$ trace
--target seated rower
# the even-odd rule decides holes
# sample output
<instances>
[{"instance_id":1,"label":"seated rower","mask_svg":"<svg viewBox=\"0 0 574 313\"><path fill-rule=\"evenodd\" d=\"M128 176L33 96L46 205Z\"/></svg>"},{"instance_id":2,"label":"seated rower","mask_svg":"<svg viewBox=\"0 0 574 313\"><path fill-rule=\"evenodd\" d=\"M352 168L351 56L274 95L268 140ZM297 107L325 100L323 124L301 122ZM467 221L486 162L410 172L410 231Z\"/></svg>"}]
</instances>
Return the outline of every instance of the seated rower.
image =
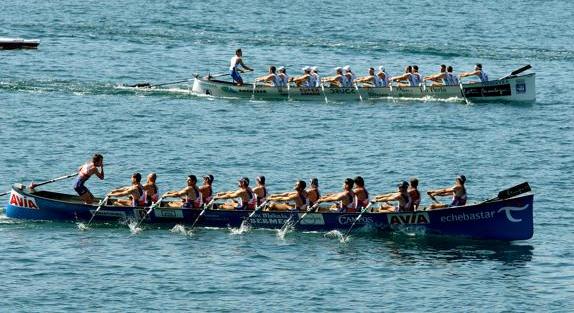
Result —
<instances>
[{"instance_id":1,"label":"seated rower","mask_svg":"<svg viewBox=\"0 0 574 313\"><path fill-rule=\"evenodd\" d=\"M432 197L437 196L447 196L452 195L452 200L450 205L439 203L432 203L429 209L433 209L449 207L458 206L462 206L466 205L467 197L467 193L465 187L466 177L463 175L459 175L455 180L454 186L447 188L428 191L427 194Z\"/></svg>"},{"instance_id":2,"label":"seated rower","mask_svg":"<svg viewBox=\"0 0 574 313\"><path fill-rule=\"evenodd\" d=\"M283 83L282 82L276 73L276 68L275 66L271 66L270 65L268 74L264 76L259 77L255 79L255 82L262 82L267 86L268 86L274 87L279 86Z\"/></svg>"},{"instance_id":3,"label":"seated rower","mask_svg":"<svg viewBox=\"0 0 574 313\"><path fill-rule=\"evenodd\" d=\"M409 210L412 204L412 200L407 192L408 184L405 180L402 183L397 185L397 192L393 193L378 195L374 197L374 202L382 202L377 212L404 212ZM383 202L396 201L399 203L395 206Z\"/></svg>"},{"instance_id":4,"label":"seated rower","mask_svg":"<svg viewBox=\"0 0 574 313\"><path fill-rule=\"evenodd\" d=\"M464 72L459 75L460 79L461 78L472 76L477 76L480 80L480 82L486 82L489 80L488 77L487 73L482 69L482 63L481 65L480 63L475 65L474 71L468 72Z\"/></svg>"},{"instance_id":5,"label":"seated rower","mask_svg":"<svg viewBox=\"0 0 574 313\"><path fill-rule=\"evenodd\" d=\"M309 66L305 66L302 70L304 71L303 75L296 77L291 77L290 81L295 83L297 87L301 87L305 88L314 87L314 83L312 86L312 82L313 78L311 75L311 69Z\"/></svg>"},{"instance_id":6,"label":"seated rower","mask_svg":"<svg viewBox=\"0 0 574 313\"><path fill-rule=\"evenodd\" d=\"M347 79L343 74L343 70L341 67L337 67L336 69L335 67L336 75L334 76L322 78L324 83L329 83L331 87L335 86L336 87L343 87L348 84L347 83Z\"/></svg>"},{"instance_id":7,"label":"seated rower","mask_svg":"<svg viewBox=\"0 0 574 313\"><path fill-rule=\"evenodd\" d=\"M148 174L146 183L143 187L144 193L146 201L145 205L150 206L154 203L158 201L159 197L158 192L158 188L156 184L157 174L153 172L149 174Z\"/></svg>"},{"instance_id":8,"label":"seated rower","mask_svg":"<svg viewBox=\"0 0 574 313\"><path fill-rule=\"evenodd\" d=\"M311 178L310 183L310 187L306 190L307 194L308 206L311 207L315 205L320 197L319 184L318 179L316 178Z\"/></svg>"},{"instance_id":9,"label":"seated rower","mask_svg":"<svg viewBox=\"0 0 574 313\"><path fill-rule=\"evenodd\" d=\"M360 176L356 176L354 180L355 188L353 189L355 205L357 211L359 212L369 205L369 194L365 187L364 179Z\"/></svg>"},{"instance_id":10,"label":"seated rower","mask_svg":"<svg viewBox=\"0 0 574 313\"><path fill-rule=\"evenodd\" d=\"M305 182L301 180L298 180L295 185L292 192L274 195L270 195L266 200L272 201L267 208L268 211L303 211L307 209L307 194L305 190L306 186Z\"/></svg>"},{"instance_id":11,"label":"seated rower","mask_svg":"<svg viewBox=\"0 0 574 313\"><path fill-rule=\"evenodd\" d=\"M289 83L289 77L286 72L286 70L284 66L280 66L277 70L278 74L277 75L279 79L279 83L278 87L287 87Z\"/></svg>"},{"instance_id":12,"label":"seated rower","mask_svg":"<svg viewBox=\"0 0 574 313\"><path fill-rule=\"evenodd\" d=\"M265 176L259 176L257 177L256 178L256 187L252 190L255 195L256 199L257 206L259 206L265 202L268 195L268 192L266 188L265 181L266 181Z\"/></svg>"},{"instance_id":13,"label":"seated rower","mask_svg":"<svg viewBox=\"0 0 574 313\"><path fill-rule=\"evenodd\" d=\"M349 85L345 87L352 87L353 85L353 83L356 79L357 78L353 71L351 69L349 65L345 65L343 68L344 72L344 74L347 78L348 84Z\"/></svg>"},{"instance_id":14,"label":"seated rower","mask_svg":"<svg viewBox=\"0 0 574 313\"><path fill-rule=\"evenodd\" d=\"M417 86L421 86L423 83L423 78L421 74L419 73L419 69L418 65L413 65L412 68L412 73L411 78L412 82L411 85Z\"/></svg>"},{"instance_id":15,"label":"seated rower","mask_svg":"<svg viewBox=\"0 0 574 313\"><path fill-rule=\"evenodd\" d=\"M403 75L393 77L389 80L398 82L398 86L400 87L417 86L414 83L412 76L412 65L411 67L410 65L405 67L405 71Z\"/></svg>"},{"instance_id":16,"label":"seated rower","mask_svg":"<svg viewBox=\"0 0 574 313\"><path fill-rule=\"evenodd\" d=\"M93 156L91 161L84 164L78 169L78 175L74 185L74 189L78 194L85 204L89 204L94 203L95 199L93 195L85 185L85 183L92 175L96 175L100 180L104 180L104 172L103 155L95 153ZM97 169L100 168L100 170Z\"/></svg>"},{"instance_id":17,"label":"seated rower","mask_svg":"<svg viewBox=\"0 0 574 313\"><path fill-rule=\"evenodd\" d=\"M202 196L203 202L207 204L210 203L213 198L213 192L212 185L214 180L214 176L210 174L209 175L203 176L203 183L201 187L199 187L199 190Z\"/></svg>"},{"instance_id":18,"label":"seated rower","mask_svg":"<svg viewBox=\"0 0 574 313\"><path fill-rule=\"evenodd\" d=\"M432 75L423 77L425 81L427 80L432 81L432 86L440 86L447 85L447 66L443 64L441 65L440 66L440 73L439 73Z\"/></svg>"},{"instance_id":19,"label":"seated rower","mask_svg":"<svg viewBox=\"0 0 574 313\"><path fill-rule=\"evenodd\" d=\"M131 185L124 187L115 189L108 193L108 197L123 197L127 196L129 199L118 199L112 204L119 206L133 206L131 207L146 206L146 200L143 187L141 184L141 173L134 173L131 177Z\"/></svg>"},{"instance_id":20,"label":"seated rower","mask_svg":"<svg viewBox=\"0 0 574 313\"><path fill-rule=\"evenodd\" d=\"M237 197L238 201L233 201L225 203L219 206L220 209L231 210L254 210L256 207L256 198L253 192L249 187L249 178L243 177L238 180L238 185L239 189L235 191L217 193L214 199L233 199Z\"/></svg>"},{"instance_id":21,"label":"seated rower","mask_svg":"<svg viewBox=\"0 0 574 313\"><path fill-rule=\"evenodd\" d=\"M391 77L386 71L384 67L383 66L379 66L377 76L380 79L381 83L381 87L387 87L390 85L391 81L390 82Z\"/></svg>"},{"instance_id":22,"label":"seated rower","mask_svg":"<svg viewBox=\"0 0 574 313\"><path fill-rule=\"evenodd\" d=\"M371 66L368 70L368 75L366 76L361 77L357 78L354 82L363 84L364 86L373 87L381 87L382 82L380 78L376 75L375 74L375 69Z\"/></svg>"},{"instance_id":23,"label":"seated rower","mask_svg":"<svg viewBox=\"0 0 574 313\"><path fill-rule=\"evenodd\" d=\"M197 182L197 177L194 175L189 175L186 182L187 186L180 190L170 191L165 193L161 198L176 197L181 198L181 201L168 202L167 205L168 207L177 208L200 209L203 204L203 199L198 187L196 186Z\"/></svg>"},{"instance_id":24,"label":"seated rower","mask_svg":"<svg viewBox=\"0 0 574 313\"><path fill-rule=\"evenodd\" d=\"M311 67L311 75L313 76L314 80L314 86L312 87L320 87L321 85L321 79L319 74L318 69L316 66L312 66L314 67Z\"/></svg>"},{"instance_id":25,"label":"seated rower","mask_svg":"<svg viewBox=\"0 0 574 313\"><path fill-rule=\"evenodd\" d=\"M316 203L331 202L339 202L327 209L332 212L349 213L356 212L353 189L354 183L354 179L348 178L344 180L343 191L338 193L333 194L322 197Z\"/></svg>"},{"instance_id":26,"label":"seated rower","mask_svg":"<svg viewBox=\"0 0 574 313\"><path fill-rule=\"evenodd\" d=\"M419 183L417 178L414 177L410 179L410 185L409 183L408 193L411 199L411 206L408 211L414 211L418 210L420 203L421 198L420 193L418 190L418 183Z\"/></svg>"},{"instance_id":27,"label":"seated rower","mask_svg":"<svg viewBox=\"0 0 574 313\"><path fill-rule=\"evenodd\" d=\"M446 74L447 79L445 83L447 84L445 85L452 85L456 86L460 84L460 82L457 76L453 74L453 68L452 66L448 66L447 69L447 76Z\"/></svg>"}]
</instances>

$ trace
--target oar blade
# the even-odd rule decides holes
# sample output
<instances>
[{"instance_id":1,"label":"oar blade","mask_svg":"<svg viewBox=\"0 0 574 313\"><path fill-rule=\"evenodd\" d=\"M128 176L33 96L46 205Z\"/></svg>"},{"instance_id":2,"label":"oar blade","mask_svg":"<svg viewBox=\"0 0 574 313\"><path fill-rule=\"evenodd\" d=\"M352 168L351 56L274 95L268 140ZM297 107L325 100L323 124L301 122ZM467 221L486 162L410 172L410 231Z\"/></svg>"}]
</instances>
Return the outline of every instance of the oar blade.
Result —
<instances>
[{"instance_id":1,"label":"oar blade","mask_svg":"<svg viewBox=\"0 0 574 313\"><path fill-rule=\"evenodd\" d=\"M533 67L529 64L527 65L522 67L511 72L511 74L512 76L517 75L523 72L532 68Z\"/></svg>"},{"instance_id":2,"label":"oar blade","mask_svg":"<svg viewBox=\"0 0 574 313\"><path fill-rule=\"evenodd\" d=\"M531 188L527 182L525 182L520 184L499 192L497 198L501 200L511 198L518 195L531 191Z\"/></svg>"}]
</instances>

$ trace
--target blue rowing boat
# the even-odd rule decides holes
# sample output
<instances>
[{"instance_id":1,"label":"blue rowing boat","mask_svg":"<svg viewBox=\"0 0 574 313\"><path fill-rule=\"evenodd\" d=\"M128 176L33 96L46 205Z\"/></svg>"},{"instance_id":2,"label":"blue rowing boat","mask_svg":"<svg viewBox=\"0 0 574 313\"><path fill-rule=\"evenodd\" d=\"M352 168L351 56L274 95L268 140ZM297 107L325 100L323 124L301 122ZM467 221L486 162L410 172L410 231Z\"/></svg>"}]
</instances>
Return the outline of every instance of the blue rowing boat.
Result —
<instances>
[{"instance_id":1,"label":"blue rowing boat","mask_svg":"<svg viewBox=\"0 0 574 313\"><path fill-rule=\"evenodd\" d=\"M530 239L533 235L533 195L527 182L500 192L496 198L479 203L441 209L391 213L354 213L310 212L302 219L304 212L272 212L261 211L255 212L249 220L251 227L258 228L279 229L288 221L297 221L295 228L302 231L329 231L334 230L347 231L359 216L353 229L361 228L374 231L395 231L399 230L419 233L461 236L480 239L513 241ZM74 195L43 191L32 190L20 184L15 184L12 188L5 214L11 218L22 219L68 221L88 221L97 209L97 204L91 205L84 204L80 198ZM161 225L192 224L200 214L201 209L170 208L160 205L145 218L144 223ZM219 210L216 204L213 209L208 209L198 221L197 226L210 227L239 227L253 211L241 210ZM140 220L149 208L143 207L122 207L110 205L103 205L94 217L94 221L107 222L113 221Z\"/></svg>"}]
</instances>

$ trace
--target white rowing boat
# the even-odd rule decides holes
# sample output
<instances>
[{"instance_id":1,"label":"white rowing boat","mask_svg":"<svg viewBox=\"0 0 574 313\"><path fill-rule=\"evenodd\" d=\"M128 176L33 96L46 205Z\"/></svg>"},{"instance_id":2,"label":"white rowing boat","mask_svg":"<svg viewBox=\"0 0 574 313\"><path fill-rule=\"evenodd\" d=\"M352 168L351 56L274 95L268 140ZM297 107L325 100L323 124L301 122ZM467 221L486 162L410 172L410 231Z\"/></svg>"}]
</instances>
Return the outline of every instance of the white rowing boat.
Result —
<instances>
[{"instance_id":1,"label":"white rowing boat","mask_svg":"<svg viewBox=\"0 0 574 313\"><path fill-rule=\"evenodd\" d=\"M33 49L37 48L40 43L41 42L37 39L32 39L14 38L0 37L0 50L26 49Z\"/></svg>"},{"instance_id":2,"label":"white rowing boat","mask_svg":"<svg viewBox=\"0 0 574 313\"><path fill-rule=\"evenodd\" d=\"M512 75L501 79L485 82L471 83L454 86L376 87L361 86L344 88L327 86L313 88L293 87L273 87L251 83L238 86L231 82L196 76L193 83L192 92L202 95L231 98L244 98L260 100L333 101L372 100L394 98L415 98L448 99L454 98L467 99L473 102L484 101L505 101L534 102L536 98L535 93L535 73L520 76Z\"/></svg>"}]
</instances>

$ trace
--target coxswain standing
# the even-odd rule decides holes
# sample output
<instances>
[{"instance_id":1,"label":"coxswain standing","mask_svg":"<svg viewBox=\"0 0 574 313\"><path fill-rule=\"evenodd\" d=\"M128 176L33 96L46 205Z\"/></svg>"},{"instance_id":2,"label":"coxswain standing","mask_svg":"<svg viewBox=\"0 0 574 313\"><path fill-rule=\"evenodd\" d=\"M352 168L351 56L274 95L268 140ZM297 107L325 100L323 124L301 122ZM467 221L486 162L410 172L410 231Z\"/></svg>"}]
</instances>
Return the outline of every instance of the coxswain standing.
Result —
<instances>
[{"instance_id":1,"label":"coxswain standing","mask_svg":"<svg viewBox=\"0 0 574 313\"><path fill-rule=\"evenodd\" d=\"M405 181L401 182L403 183L397 185L397 192L393 193L378 195L374 197L374 202L382 202L379 208L378 212L400 212L409 211L412 205L412 201L407 190L409 184ZM397 205L395 206L385 203L391 201L398 201Z\"/></svg>"},{"instance_id":2,"label":"coxswain standing","mask_svg":"<svg viewBox=\"0 0 574 313\"><path fill-rule=\"evenodd\" d=\"M118 206L133 206L131 207L146 206L146 200L143 186L141 184L141 178L142 178L140 173L134 173L131 177L131 184L132 185L112 190L108 195L110 197L126 197L127 195L128 199L117 199L114 204Z\"/></svg>"},{"instance_id":3,"label":"coxswain standing","mask_svg":"<svg viewBox=\"0 0 574 313\"><path fill-rule=\"evenodd\" d=\"M276 73L276 67L274 66L270 66L269 68L269 72L267 75L259 77L255 79L255 82L264 82L266 86L277 87L281 86L282 82L282 81Z\"/></svg>"},{"instance_id":4,"label":"coxswain standing","mask_svg":"<svg viewBox=\"0 0 574 313\"><path fill-rule=\"evenodd\" d=\"M338 193L333 194L322 197L316 203L331 202L339 202L329 208L329 210L337 212L346 213L356 212L353 189L354 183L354 179L348 178L344 180L343 191Z\"/></svg>"},{"instance_id":5,"label":"coxswain standing","mask_svg":"<svg viewBox=\"0 0 574 313\"><path fill-rule=\"evenodd\" d=\"M295 191L286 193L273 195L268 196L267 200L272 201L267 208L268 211L302 211L306 210L308 202L307 198L307 194L305 190L306 186L305 182L301 180L298 180L295 185L293 189Z\"/></svg>"},{"instance_id":6,"label":"coxswain standing","mask_svg":"<svg viewBox=\"0 0 574 313\"><path fill-rule=\"evenodd\" d=\"M256 198L253 192L249 187L249 178L243 177L238 180L238 185L239 189L235 191L223 192L216 194L215 199L232 199L236 198L239 200L237 202L233 201L232 202L224 203L218 207L221 209L230 210L254 210L256 207Z\"/></svg>"},{"instance_id":7,"label":"coxswain standing","mask_svg":"<svg viewBox=\"0 0 574 313\"><path fill-rule=\"evenodd\" d=\"M300 87L307 88L315 86L310 84L312 84L313 77L311 75L311 69L309 66L305 66L303 69L302 67L303 73L304 71L303 75L296 77L291 78L291 81L295 83L298 86L296 87Z\"/></svg>"},{"instance_id":8,"label":"coxswain standing","mask_svg":"<svg viewBox=\"0 0 574 313\"><path fill-rule=\"evenodd\" d=\"M480 63L475 65L474 71L470 72L464 72L459 75L460 79L461 78L472 76L477 76L480 80L480 82L486 82L489 80L488 77L487 73L482 69L482 63L481 65Z\"/></svg>"},{"instance_id":9,"label":"coxswain standing","mask_svg":"<svg viewBox=\"0 0 574 313\"><path fill-rule=\"evenodd\" d=\"M146 183L143 187L144 191L144 196L146 200L146 205L149 206L158 201L159 197L158 192L158 188L156 184L157 177L157 173L151 172L153 173L148 174Z\"/></svg>"},{"instance_id":10,"label":"coxswain standing","mask_svg":"<svg viewBox=\"0 0 574 313\"><path fill-rule=\"evenodd\" d=\"M204 203L210 203L213 198L213 191L212 187L214 179L214 175L208 174L210 175L203 176L203 182L202 186L199 187L199 190L202 196Z\"/></svg>"},{"instance_id":11,"label":"coxswain standing","mask_svg":"<svg viewBox=\"0 0 574 313\"><path fill-rule=\"evenodd\" d=\"M78 169L78 175L74 185L74 189L78 194L83 201L87 204L92 204L95 200L93 195L85 185L85 183L92 175L96 175L100 180L104 180L104 171L103 156L100 154L94 154L91 161L87 162ZM97 169L100 168L100 170Z\"/></svg>"},{"instance_id":12,"label":"coxswain standing","mask_svg":"<svg viewBox=\"0 0 574 313\"><path fill-rule=\"evenodd\" d=\"M197 177L194 175L189 175L186 180L187 186L180 190L169 191L164 194L161 198L178 197L182 199L180 201L168 202L168 207L180 208L184 208L195 209L200 208L203 204L203 200L202 195L196 185L197 183Z\"/></svg>"},{"instance_id":13,"label":"coxswain standing","mask_svg":"<svg viewBox=\"0 0 574 313\"><path fill-rule=\"evenodd\" d=\"M247 66L243 63L242 56L242 51L241 49L237 49L235 54L236 55L231 58L229 72L230 70L230 75L235 83L240 86L243 85L243 80L239 73L244 71L242 70L237 67L242 66L244 70L253 71L253 69Z\"/></svg>"},{"instance_id":14,"label":"coxswain standing","mask_svg":"<svg viewBox=\"0 0 574 313\"><path fill-rule=\"evenodd\" d=\"M465 186L466 178L464 175L460 175L455 179L455 183L452 187L448 188L433 190L427 192L428 195L432 197L437 196L447 196L452 195L452 200L450 205L439 203L435 203L431 204L430 209L434 209L441 208L457 206L462 206L466 205L467 198L467 194Z\"/></svg>"}]
</instances>

